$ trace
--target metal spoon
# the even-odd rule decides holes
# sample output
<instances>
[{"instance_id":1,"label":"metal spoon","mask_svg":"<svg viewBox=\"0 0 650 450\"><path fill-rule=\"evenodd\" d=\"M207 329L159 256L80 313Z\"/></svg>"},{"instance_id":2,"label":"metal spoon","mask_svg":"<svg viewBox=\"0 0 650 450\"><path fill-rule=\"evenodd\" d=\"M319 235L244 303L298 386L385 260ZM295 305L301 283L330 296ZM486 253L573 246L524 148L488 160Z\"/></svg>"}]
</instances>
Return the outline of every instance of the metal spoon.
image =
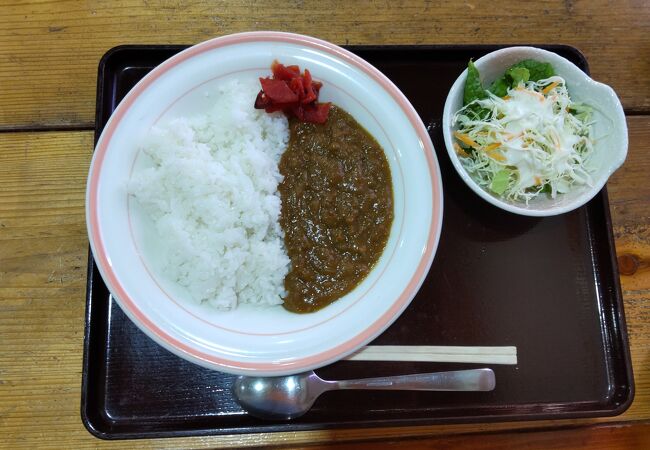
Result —
<instances>
[{"instance_id":1,"label":"metal spoon","mask_svg":"<svg viewBox=\"0 0 650 450\"><path fill-rule=\"evenodd\" d=\"M293 419L306 413L321 394L330 390L353 389L442 391L492 391L495 386L495 375L490 368L418 374L338 381L321 380L313 371L282 377L253 377L239 376L233 386L233 392L240 405L252 415L264 419Z\"/></svg>"}]
</instances>

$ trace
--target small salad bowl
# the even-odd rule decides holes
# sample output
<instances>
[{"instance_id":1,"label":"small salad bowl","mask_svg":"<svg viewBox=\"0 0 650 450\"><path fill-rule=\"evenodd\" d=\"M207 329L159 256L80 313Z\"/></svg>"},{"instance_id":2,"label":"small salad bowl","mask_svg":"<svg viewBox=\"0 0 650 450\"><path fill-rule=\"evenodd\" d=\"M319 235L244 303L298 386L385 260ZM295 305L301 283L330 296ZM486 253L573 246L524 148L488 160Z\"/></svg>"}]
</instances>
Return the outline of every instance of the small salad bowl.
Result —
<instances>
[{"instance_id":1,"label":"small salad bowl","mask_svg":"<svg viewBox=\"0 0 650 450\"><path fill-rule=\"evenodd\" d=\"M443 117L443 134L448 153L453 165L464 182L479 196L490 203L504 210L517 214L529 216L552 216L568 212L580 207L593 198L603 187L612 173L622 165L627 155L628 141L627 127L623 108L615 92L611 87L593 80L572 62L552 52L533 47L509 47L492 52L475 61L475 65L479 72L483 86L488 86L514 64L520 61L529 59L552 64L556 74L564 78L572 101L583 103L592 107L593 135L595 140L591 163L594 168L591 174L593 182L591 185L574 185L569 193L558 193L554 199L549 194L540 194L528 202L509 200L483 188L467 172L453 146L454 116L463 106L463 96L468 70L463 71L450 89L444 108Z\"/></svg>"}]
</instances>

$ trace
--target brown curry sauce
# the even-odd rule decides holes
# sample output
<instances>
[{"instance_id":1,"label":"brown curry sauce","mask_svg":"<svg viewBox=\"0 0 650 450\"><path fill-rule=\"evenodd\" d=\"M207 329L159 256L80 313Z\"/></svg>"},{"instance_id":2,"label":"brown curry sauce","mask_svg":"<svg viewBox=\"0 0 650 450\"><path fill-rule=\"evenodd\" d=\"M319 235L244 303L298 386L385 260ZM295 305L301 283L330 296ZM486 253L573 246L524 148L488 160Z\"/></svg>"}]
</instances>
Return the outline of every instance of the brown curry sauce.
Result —
<instances>
[{"instance_id":1,"label":"brown curry sauce","mask_svg":"<svg viewBox=\"0 0 650 450\"><path fill-rule=\"evenodd\" d=\"M393 218L393 195L390 169L383 150L373 137L344 110L332 105L327 122L323 124L304 123L292 118L290 122L290 142L280 161L279 168L284 178L279 187L282 203L280 222L285 234L285 243L291 262L291 269L285 280L285 287L288 293L284 300L284 307L290 311L300 313L313 312L326 306L352 290L364 279L381 256L388 238Z\"/></svg>"}]
</instances>

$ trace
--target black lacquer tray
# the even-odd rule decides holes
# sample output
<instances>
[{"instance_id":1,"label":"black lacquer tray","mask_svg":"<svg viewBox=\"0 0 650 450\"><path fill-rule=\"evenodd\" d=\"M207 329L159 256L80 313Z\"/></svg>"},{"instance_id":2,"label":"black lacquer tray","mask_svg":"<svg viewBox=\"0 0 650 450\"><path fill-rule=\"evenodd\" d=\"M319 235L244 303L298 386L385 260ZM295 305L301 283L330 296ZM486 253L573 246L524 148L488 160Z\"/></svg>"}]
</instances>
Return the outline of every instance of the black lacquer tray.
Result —
<instances>
[{"instance_id":1,"label":"black lacquer tray","mask_svg":"<svg viewBox=\"0 0 650 450\"><path fill-rule=\"evenodd\" d=\"M606 189L581 209L557 217L535 218L512 215L487 204L467 188L449 163L439 126L447 91L470 58L478 58L498 46L385 46L348 48L384 72L410 99L430 131L441 167L445 197L443 231L436 257L424 285L405 313L374 344L411 345L512 345L518 348L518 366L494 366L498 387L491 393L468 393L340 391L324 394L306 416L290 422L265 422L246 415L229 394L233 376L205 369L174 356L145 336L124 314L112 298L93 262L89 257L81 414L86 427L96 436L110 439L303 430L343 427L374 427L464 422L570 418L616 415L624 411L633 399L633 381ZM108 51L99 65L96 125L96 139L116 106L131 87L155 66L186 47L180 46L121 46ZM318 370L323 377L351 378L477 367L470 364L342 362ZM579 51L567 46L546 46L586 70L588 65Z\"/></svg>"}]
</instances>

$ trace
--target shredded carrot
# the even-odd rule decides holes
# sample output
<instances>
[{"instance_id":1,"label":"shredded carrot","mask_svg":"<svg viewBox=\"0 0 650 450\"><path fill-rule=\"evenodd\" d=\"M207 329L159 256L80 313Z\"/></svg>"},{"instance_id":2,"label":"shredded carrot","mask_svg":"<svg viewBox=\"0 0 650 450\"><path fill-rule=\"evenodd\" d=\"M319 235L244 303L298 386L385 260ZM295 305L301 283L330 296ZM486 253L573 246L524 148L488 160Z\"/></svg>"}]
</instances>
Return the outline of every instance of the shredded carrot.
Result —
<instances>
[{"instance_id":1,"label":"shredded carrot","mask_svg":"<svg viewBox=\"0 0 650 450\"><path fill-rule=\"evenodd\" d=\"M491 150L493 151L486 152L488 156L497 161L501 162L506 161L506 159L502 154L495 151L495 150Z\"/></svg>"},{"instance_id":2,"label":"shredded carrot","mask_svg":"<svg viewBox=\"0 0 650 450\"><path fill-rule=\"evenodd\" d=\"M539 98L539 99L542 103L545 99L545 97L541 94L538 92L531 90L523 88L525 87L519 86L516 89L516 90L521 91L523 91L531 95L533 95Z\"/></svg>"},{"instance_id":3,"label":"shredded carrot","mask_svg":"<svg viewBox=\"0 0 650 450\"><path fill-rule=\"evenodd\" d=\"M534 177L535 184L536 186L540 186L542 183L541 178L537 176Z\"/></svg>"},{"instance_id":4,"label":"shredded carrot","mask_svg":"<svg viewBox=\"0 0 650 450\"><path fill-rule=\"evenodd\" d=\"M491 144L484 148L484 151L489 152L498 148L502 145L500 142L496 142L496 143Z\"/></svg>"},{"instance_id":5,"label":"shredded carrot","mask_svg":"<svg viewBox=\"0 0 650 450\"><path fill-rule=\"evenodd\" d=\"M553 82L547 86L542 90L542 94L546 95L547 94L560 83L558 81L554 81L556 82Z\"/></svg>"},{"instance_id":6,"label":"shredded carrot","mask_svg":"<svg viewBox=\"0 0 650 450\"><path fill-rule=\"evenodd\" d=\"M453 147L456 152L459 156L468 157L470 156L458 143L454 142L453 145Z\"/></svg>"},{"instance_id":7,"label":"shredded carrot","mask_svg":"<svg viewBox=\"0 0 650 450\"><path fill-rule=\"evenodd\" d=\"M501 98L506 101L511 99L512 98L508 95L506 95Z\"/></svg>"},{"instance_id":8,"label":"shredded carrot","mask_svg":"<svg viewBox=\"0 0 650 450\"><path fill-rule=\"evenodd\" d=\"M506 141L509 141L522 136L523 134L523 132L521 132L517 134L507 132L503 134L506 136Z\"/></svg>"},{"instance_id":9,"label":"shredded carrot","mask_svg":"<svg viewBox=\"0 0 650 450\"><path fill-rule=\"evenodd\" d=\"M454 131L454 136L462 142L471 147L477 148L478 150L479 146L479 145L467 135L461 133L457 131Z\"/></svg>"}]
</instances>

